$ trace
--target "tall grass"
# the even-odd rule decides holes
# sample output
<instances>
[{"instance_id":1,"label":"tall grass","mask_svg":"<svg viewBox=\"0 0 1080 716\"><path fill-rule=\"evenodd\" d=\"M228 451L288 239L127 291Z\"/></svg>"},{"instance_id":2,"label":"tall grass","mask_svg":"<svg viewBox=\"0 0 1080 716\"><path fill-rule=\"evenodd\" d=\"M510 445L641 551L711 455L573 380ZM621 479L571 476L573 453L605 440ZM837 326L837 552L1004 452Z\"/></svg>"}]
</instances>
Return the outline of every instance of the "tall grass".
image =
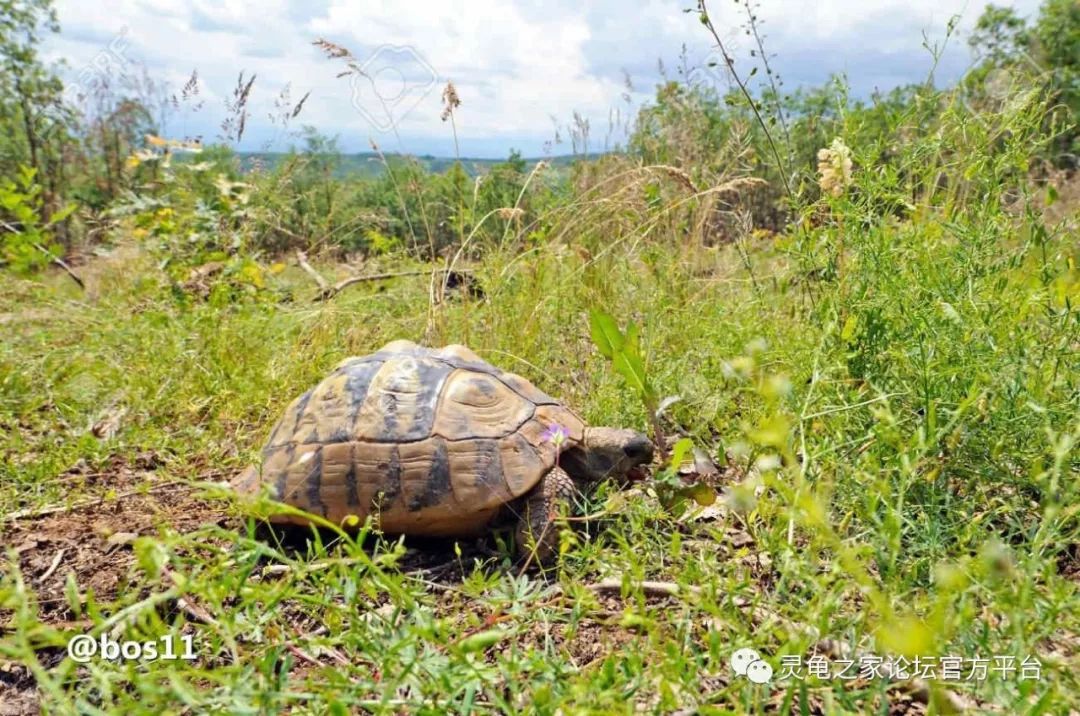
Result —
<instances>
[{"instance_id":1,"label":"tall grass","mask_svg":"<svg viewBox=\"0 0 1080 716\"><path fill-rule=\"evenodd\" d=\"M1043 146L1044 95L1025 90L997 114L980 113L945 92L885 112L878 141L866 141L860 114L840 118L835 133L854 153L850 186L804 205L790 229L776 236L752 230L735 200L755 190L753 178L612 157L578 166L563 186L536 168L505 198L457 223L449 261L468 262L486 295L433 298L427 283L408 278L355 286L323 305L307 301L315 289L303 272L260 270L257 290L216 289L202 302L144 253L97 262L85 271L97 298L87 301L61 278L3 283L0 308L9 335L0 346L0 515L74 499L64 473L81 460L92 473L150 451L162 457L155 476L201 484L247 465L282 408L345 356L364 353L395 337L467 343L492 363L523 374L575 407L592 423L646 427L650 418L590 343L587 314L596 308L640 324L646 368L661 395L679 397L666 411L666 428L688 436L720 465L721 508L673 514L662 508L649 485L627 495L603 487L583 529L563 529L563 559L551 570L520 575L501 541L446 548L332 534L292 550L258 534L243 511L189 532L165 508L159 528L117 548L131 551L130 588L99 602L74 569L62 596L75 628L44 618L39 571L8 546L0 579L0 663L7 672L32 675L46 710L57 712L673 712L883 713L910 700L885 680L788 679L763 688L731 676L727 659L738 646L754 646L780 667L780 656L824 653L823 638L849 651L896 656L1034 657L1042 664L1038 681L991 674L985 680L931 681L921 697L939 710L959 699L1013 713L1065 713L1077 707L1078 396L1077 244L1068 223L1046 224L1044 191L1029 180L1029 158ZM57 656L68 634L105 630L129 639L194 634L196 661L76 665ZM101 441L86 430L112 405L127 408L118 433ZM671 582L676 596L660 598L640 585L646 580ZM176 604L179 596L213 616L204 624ZM0 528L25 540L35 524L23 520ZM621 594L594 590L605 578L622 580ZM415 260L390 250L381 265ZM216 504L232 505L224 491L210 490ZM147 232L169 233L158 218Z\"/></svg>"}]
</instances>

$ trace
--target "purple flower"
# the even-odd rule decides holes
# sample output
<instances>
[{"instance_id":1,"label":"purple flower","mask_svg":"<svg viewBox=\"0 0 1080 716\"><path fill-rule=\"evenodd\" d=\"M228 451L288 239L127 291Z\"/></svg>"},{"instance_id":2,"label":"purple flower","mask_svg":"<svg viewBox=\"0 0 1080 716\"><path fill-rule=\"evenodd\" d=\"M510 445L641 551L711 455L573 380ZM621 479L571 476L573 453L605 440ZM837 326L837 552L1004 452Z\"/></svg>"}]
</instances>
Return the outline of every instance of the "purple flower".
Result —
<instances>
[{"instance_id":1,"label":"purple flower","mask_svg":"<svg viewBox=\"0 0 1080 716\"><path fill-rule=\"evenodd\" d=\"M561 425L554 423L547 428L541 436L543 441L552 443L557 448L561 447L569 436L567 429Z\"/></svg>"}]
</instances>

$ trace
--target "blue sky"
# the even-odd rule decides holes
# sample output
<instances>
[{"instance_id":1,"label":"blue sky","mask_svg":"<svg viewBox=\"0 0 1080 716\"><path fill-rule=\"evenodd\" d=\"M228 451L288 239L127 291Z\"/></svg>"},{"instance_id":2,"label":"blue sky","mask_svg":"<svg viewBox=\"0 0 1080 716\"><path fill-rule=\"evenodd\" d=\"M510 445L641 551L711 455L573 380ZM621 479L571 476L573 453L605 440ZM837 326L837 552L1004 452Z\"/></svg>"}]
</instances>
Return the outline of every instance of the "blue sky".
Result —
<instances>
[{"instance_id":1,"label":"blue sky","mask_svg":"<svg viewBox=\"0 0 1080 716\"><path fill-rule=\"evenodd\" d=\"M46 57L67 62L66 76L72 84L144 69L169 94L177 92L194 70L198 70L201 109L183 105L167 117L166 134L173 138L198 135L214 141L239 72L256 73L243 149L285 149L297 139L267 118L285 86L293 102L310 90L311 95L291 129L307 124L337 138L344 151L367 151L372 140L388 151L454 156L454 134L441 118L441 91L447 80L454 82L462 103L454 118L462 156L504 157L513 146L529 156L570 153L567 128L576 113L589 121L592 151L620 141L623 131L610 129L648 101L660 79L659 62L675 77L683 46L691 66L704 66L711 52L709 37L693 13L683 13L694 1L570 0L486 0L430 2L359 2L355 0L188 0L56 0L62 33L48 42ZM947 45L936 72L939 84L955 80L972 61L965 36L985 3L954 0L765 0L755 9L775 65L789 88L820 84L832 73L846 73L856 95L925 79L933 61L923 42L941 43L950 17L960 15L958 34ZM749 73L751 41L743 32L744 4L714 0L709 7L722 37L736 53L740 70ZM341 64L327 59L311 42L320 36L351 49L368 77L337 78ZM1038 0L1010 3L1024 16L1036 13ZM702 78L726 84L720 73Z\"/></svg>"}]
</instances>

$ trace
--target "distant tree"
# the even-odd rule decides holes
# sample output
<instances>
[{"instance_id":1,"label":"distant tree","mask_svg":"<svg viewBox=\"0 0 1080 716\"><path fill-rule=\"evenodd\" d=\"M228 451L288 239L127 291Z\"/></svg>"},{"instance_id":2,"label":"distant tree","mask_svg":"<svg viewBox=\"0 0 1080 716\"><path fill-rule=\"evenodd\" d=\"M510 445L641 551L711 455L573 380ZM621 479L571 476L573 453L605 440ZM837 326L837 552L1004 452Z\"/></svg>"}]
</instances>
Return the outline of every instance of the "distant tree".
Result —
<instances>
[{"instance_id":1,"label":"distant tree","mask_svg":"<svg viewBox=\"0 0 1080 716\"><path fill-rule=\"evenodd\" d=\"M1015 61L1018 54L1028 48L1030 36L1026 21L1018 15L1013 8L997 6L992 4L987 6L977 21L974 29L968 40L969 45L980 55L983 61L999 66Z\"/></svg>"},{"instance_id":2,"label":"distant tree","mask_svg":"<svg viewBox=\"0 0 1080 716\"><path fill-rule=\"evenodd\" d=\"M1080 153L1080 28L1080 3L1075 0L1045 0L1032 24L1010 9L989 4L977 22L969 43L980 59L980 63L967 80L970 87L977 88L989 78L995 69L1010 69L1022 76L1045 77L1057 106L1047 117L1048 124L1053 122L1060 133L1052 148L1057 161L1076 167Z\"/></svg>"},{"instance_id":3,"label":"distant tree","mask_svg":"<svg viewBox=\"0 0 1080 716\"><path fill-rule=\"evenodd\" d=\"M512 148L508 158L505 163L508 168L520 174L524 174L526 170L526 163L520 151Z\"/></svg>"},{"instance_id":4,"label":"distant tree","mask_svg":"<svg viewBox=\"0 0 1080 716\"><path fill-rule=\"evenodd\" d=\"M514 206L524 184L527 166L520 152L512 149L507 160L493 165L480 181L476 211L478 218L491 211Z\"/></svg>"},{"instance_id":5,"label":"distant tree","mask_svg":"<svg viewBox=\"0 0 1080 716\"><path fill-rule=\"evenodd\" d=\"M57 206L63 179L62 153L67 137L57 135L56 129L70 117L62 102L63 83L54 71L44 65L36 50L44 33L56 33L59 29L52 0L0 0L0 172L6 176L15 176L20 165L32 168L38 181L43 184L42 220L46 221Z\"/></svg>"},{"instance_id":6,"label":"distant tree","mask_svg":"<svg viewBox=\"0 0 1080 716\"><path fill-rule=\"evenodd\" d=\"M1060 93L1060 101L1069 108L1074 125L1080 118L1080 3L1075 0L1048 0L1043 6L1031 32L1030 46L1038 59L1051 71L1053 87Z\"/></svg>"}]
</instances>

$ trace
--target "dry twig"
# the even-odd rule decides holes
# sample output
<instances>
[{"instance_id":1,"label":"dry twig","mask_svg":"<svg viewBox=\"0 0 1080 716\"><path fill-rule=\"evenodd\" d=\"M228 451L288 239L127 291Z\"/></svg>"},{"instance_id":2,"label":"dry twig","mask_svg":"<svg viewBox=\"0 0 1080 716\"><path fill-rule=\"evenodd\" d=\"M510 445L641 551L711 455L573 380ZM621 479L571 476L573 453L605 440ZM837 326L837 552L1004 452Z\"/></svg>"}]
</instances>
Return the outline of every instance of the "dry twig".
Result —
<instances>
[{"instance_id":1,"label":"dry twig","mask_svg":"<svg viewBox=\"0 0 1080 716\"><path fill-rule=\"evenodd\" d=\"M215 627L220 627L219 622L211 616L209 612L192 599L181 596L176 597L176 605L187 614L196 620L204 624ZM179 580L174 572L166 567L164 573L176 587L182 588L182 582Z\"/></svg>"},{"instance_id":2,"label":"dry twig","mask_svg":"<svg viewBox=\"0 0 1080 716\"><path fill-rule=\"evenodd\" d=\"M309 275L313 278L319 287L321 293L325 293L329 288L328 282L308 263L306 255L303 251L296 251L298 265Z\"/></svg>"},{"instance_id":3,"label":"dry twig","mask_svg":"<svg viewBox=\"0 0 1080 716\"><path fill-rule=\"evenodd\" d=\"M56 570L61 562L66 550L64 549L60 549L55 556L47 570L38 578L40 583L44 583Z\"/></svg>"},{"instance_id":4,"label":"dry twig","mask_svg":"<svg viewBox=\"0 0 1080 716\"><path fill-rule=\"evenodd\" d=\"M68 264L59 257L55 256L43 246L36 242L32 242L32 246L37 250L49 257L51 262L63 270L78 284L80 288L85 290L85 285L83 281L73 270ZM5 221L0 221L4 228L13 233L22 233L18 228Z\"/></svg>"},{"instance_id":5,"label":"dry twig","mask_svg":"<svg viewBox=\"0 0 1080 716\"><path fill-rule=\"evenodd\" d=\"M331 298L345 288L356 283L375 281L410 276L427 276L433 272L447 272L451 270L438 268L431 269L381 273L362 276L353 276L342 280L331 286L322 288L314 300L323 301ZM472 269L453 269L458 273L472 273Z\"/></svg>"},{"instance_id":6,"label":"dry twig","mask_svg":"<svg viewBox=\"0 0 1080 716\"><path fill-rule=\"evenodd\" d=\"M644 581L636 584L646 596L675 596L686 593L697 595L701 593L701 588L692 586L685 587L673 582L651 581ZM621 592L623 580L612 578L603 580L601 582L589 585L590 590L598 592Z\"/></svg>"},{"instance_id":7,"label":"dry twig","mask_svg":"<svg viewBox=\"0 0 1080 716\"><path fill-rule=\"evenodd\" d=\"M53 255L41 245L34 243L33 246L38 250L50 256L52 262L67 273L77 284L81 289L85 290L85 285L83 281L64 260L59 257Z\"/></svg>"}]
</instances>

